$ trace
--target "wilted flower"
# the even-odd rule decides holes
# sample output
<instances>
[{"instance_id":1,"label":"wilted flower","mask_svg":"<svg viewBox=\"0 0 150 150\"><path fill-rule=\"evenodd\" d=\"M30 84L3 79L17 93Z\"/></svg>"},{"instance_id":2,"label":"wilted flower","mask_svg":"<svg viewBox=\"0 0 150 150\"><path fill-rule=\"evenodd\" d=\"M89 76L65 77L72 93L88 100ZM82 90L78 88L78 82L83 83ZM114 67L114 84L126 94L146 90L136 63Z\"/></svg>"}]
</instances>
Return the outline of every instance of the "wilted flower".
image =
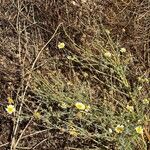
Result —
<instances>
[{"instance_id":1,"label":"wilted flower","mask_svg":"<svg viewBox=\"0 0 150 150\"><path fill-rule=\"evenodd\" d=\"M88 1L86 0L81 0L82 3L86 3Z\"/></svg>"},{"instance_id":2,"label":"wilted flower","mask_svg":"<svg viewBox=\"0 0 150 150\"><path fill-rule=\"evenodd\" d=\"M79 111L76 115L76 116L78 119L82 119L82 113L80 112Z\"/></svg>"},{"instance_id":3,"label":"wilted flower","mask_svg":"<svg viewBox=\"0 0 150 150\"><path fill-rule=\"evenodd\" d=\"M138 89L136 90L141 91L142 90L142 86L140 86L136 88Z\"/></svg>"},{"instance_id":4,"label":"wilted flower","mask_svg":"<svg viewBox=\"0 0 150 150\"><path fill-rule=\"evenodd\" d=\"M67 82L68 87L69 85L72 86L74 84L70 81Z\"/></svg>"},{"instance_id":5,"label":"wilted flower","mask_svg":"<svg viewBox=\"0 0 150 150\"><path fill-rule=\"evenodd\" d=\"M105 51L104 56L110 58L111 57L111 53L110 52L106 52Z\"/></svg>"},{"instance_id":6,"label":"wilted flower","mask_svg":"<svg viewBox=\"0 0 150 150\"><path fill-rule=\"evenodd\" d=\"M127 107L126 107L128 111L133 112L134 111L134 107L132 106L127 105Z\"/></svg>"},{"instance_id":7,"label":"wilted flower","mask_svg":"<svg viewBox=\"0 0 150 150\"><path fill-rule=\"evenodd\" d=\"M122 48L121 47L120 52L125 53L126 51L126 49L124 48Z\"/></svg>"},{"instance_id":8,"label":"wilted flower","mask_svg":"<svg viewBox=\"0 0 150 150\"><path fill-rule=\"evenodd\" d=\"M58 44L58 48L61 49L62 49L66 46L65 45L63 42L59 42Z\"/></svg>"},{"instance_id":9,"label":"wilted flower","mask_svg":"<svg viewBox=\"0 0 150 150\"><path fill-rule=\"evenodd\" d=\"M7 106L6 110L9 114L13 114L11 113L15 112L15 108L14 105L10 105L12 104L8 105Z\"/></svg>"},{"instance_id":10,"label":"wilted flower","mask_svg":"<svg viewBox=\"0 0 150 150\"><path fill-rule=\"evenodd\" d=\"M74 1L72 1L73 6L74 5L76 5L78 4Z\"/></svg>"},{"instance_id":11,"label":"wilted flower","mask_svg":"<svg viewBox=\"0 0 150 150\"><path fill-rule=\"evenodd\" d=\"M64 110L65 109L69 106L65 103L63 102L62 101L61 106Z\"/></svg>"},{"instance_id":12,"label":"wilted flower","mask_svg":"<svg viewBox=\"0 0 150 150\"><path fill-rule=\"evenodd\" d=\"M137 78L139 82L142 82L142 77L139 77Z\"/></svg>"},{"instance_id":13,"label":"wilted flower","mask_svg":"<svg viewBox=\"0 0 150 150\"><path fill-rule=\"evenodd\" d=\"M105 32L108 34L110 34L110 31L107 29L105 29Z\"/></svg>"},{"instance_id":14,"label":"wilted flower","mask_svg":"<svg viewBox=\"0 0 150 150\"><path fill-rule=\"evenodd\" d=\"M87 105L85 108L86 113L87 112L91 109L90 105Z\"/></svg>"},{"instance_id":15,"label":"wilted flower","mask_svg":"<svg viewBox=\"0 0 150 150\"><path fill-rule=\"evenodd\" d=\"M40 112L35 111L33 115L36 119L41 119L41 115Z\"/></svg>"},{"instance_id":16,"label":"wilted flower","mask_svg":"<svg viewBox=\"0 0 150 150\"><path fill-rule=\"evenodd\" d=\"M72 60L72 56L69 56L68 54L67 59Z\"/></svg>"},{"instance_id":17,"label":"wilted flower","mask_svg":"<svg viewBox=\"0 0 150 150\"><path fill-rule=\"evenodd\" d=\"M143 99L143 104L149 104L149 100L150 99L147 98Z\"/></svg>"},{"instance_id":18,"label":"wilted flower","mask_svg":"<svg viewBox=\"0 0 150 150\"><path fill-rule=\"evenodd\" d=\"M74 136L75 138L78 134L78 133L75 128L71 128L73 129L69 130L70 135Z\"/></svg>"},{"instance_id":19,"label":"wilted flower","mask_svg":"<svg viewBox=\"0 0 150 150\"><path fill-rule=\"evenodd\" d=\"M144 82L147 83L149 83L149 79L148 78L144 78Z\"/></svg>"},{"instance_id":20,"label":"wilted flower","mask_svg":"<svg viewBox=\"0 0 150 150\"><path fill-rule=\"evenodd\" d=\"M143 134L143 130L142 126L137 126L135 129L138 134Z\"/></svg>"},{"instance_id":21,"label":"wilted flower","mask_svg":"<svg viewBox=\"0 0 150 150\"><path fill-rule=\"evenodd\" d=\"M127 31L123 28L122 31L123 32Z\"/></svg>"},{"instance_id":22,"label":"wilted flower","mask_svg":"<svg viewBox=\"0 0 150 150\"><path fill-rule=\"evenodd\" d=\"M124 126L122 125L117 125L117 128L116 126L115 130L117 133L122 133L124 130Z\"/></svg>"},{"instance_id":23,"label":"wilted flower","mask_svg":"<svg viewBox=\"0 0 150 150\"><path fill-rule=\"evenodd\" d=\"M8 97L7 99L9 104L13 104L14 102L14 100L12 98Z\"/></svg>"},{"instance_id":24,"label":"wilted flower","mask_svg":"<svg viewBox=\"0 0 150 150\"><path fill-rule=\"evenodd\" d=\"M67 59L72 60L72 61L76 59L76 56L75 55L71 56L69 55L68 54Z\"/></svg>"},{"instance_id":25,"label":"wilted flower","mask_svg":"<svg viewBox=\"0 0 150 150\"><path fill-rule=\"evenodd\" d=\"M112 133L113 132L111 128L108 129L109 133Z\"/></svg>"},{"instance_id":26,"label":"wilted flower","mask_svg":"<svg viewBox=\"0 0 150 150\"><path fill-rule=\"evenodd\" d=\"M142 120L140 118L137 122L139 123L137 124L141 124L142 122Z\"/></svg>"},{"instance_id":27,"label":"wilted flower","mask_svg":"<svg viewBox=\"0 0 150 150\"><path fill-rule=\"evenodd\" d=\"M80 110L85 110L85 108L86 108L84 104L80 102L76 102L75 104L76 108L78 108Z\"/></svg>"},{"instance_id":28,"label":"wilted flower","mask_svg":"<svg viewBox=\"0 0 150 150\"><path fill-rule=\"evenodd\" d=\"M85 78L88 77L88 73L84 72L83 75Z\"/></svg>"},{"instance_id":29,"label":"wilted flower","mask_svg":"<svg viewBox=\"0 0 150 150\"><path fill-rule=\"evenodd\" d=\"M142 83L149 83L149 79L147 78L138 77L138 81Z\"/></svg>"}]
</instances>

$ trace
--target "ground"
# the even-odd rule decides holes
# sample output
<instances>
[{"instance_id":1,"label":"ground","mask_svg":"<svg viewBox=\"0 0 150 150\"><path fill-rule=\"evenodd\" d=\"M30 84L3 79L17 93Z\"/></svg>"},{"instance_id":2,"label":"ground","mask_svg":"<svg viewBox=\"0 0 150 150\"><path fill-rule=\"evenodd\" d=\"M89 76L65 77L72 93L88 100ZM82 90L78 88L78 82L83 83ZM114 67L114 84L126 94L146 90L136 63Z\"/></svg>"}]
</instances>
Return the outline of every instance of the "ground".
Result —
<instances>
[{"instance_id":1,"label":"ground","mask_svg":"<svg viewBox=\"0 0 150 150\"><path fill-rule=\"evenodd\" d=\"M5 150L20 150L24 149L37 150L134 150L150 150L150 95L149 91L150 73L150 2L147 0L63 0L1 0L0 11L0 149Z\"/></svg>"}]
</instances>

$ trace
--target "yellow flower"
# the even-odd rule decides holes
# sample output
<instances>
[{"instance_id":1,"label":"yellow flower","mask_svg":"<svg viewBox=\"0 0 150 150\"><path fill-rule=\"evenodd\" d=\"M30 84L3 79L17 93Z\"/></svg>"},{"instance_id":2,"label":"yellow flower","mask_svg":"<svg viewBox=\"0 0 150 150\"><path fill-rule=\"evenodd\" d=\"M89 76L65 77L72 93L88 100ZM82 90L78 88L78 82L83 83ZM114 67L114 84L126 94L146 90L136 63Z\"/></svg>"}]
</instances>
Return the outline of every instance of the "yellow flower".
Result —
<instances>
[{"instance_id":1,"label":"yellow flower","mask_svg":"<svg viewBox=\"0 0 150 150\"><path fill-rule=\"evenodd\" d=\"M110 52L106 52L105 51L104 56L110 58L111 57L111 53Z\"/></svg>"},{"instance_id":2,"label":"yellow flower","mask_svg":"<svg viewBox=\"0 0 150 150\"><path fill-rule=\"evenodd\" d=\"M143 134L143 130L142 126L137 126L135 129L138 134Z\"/></svg>"},{"instance_id":3,"label":"yellow flower","mask_svg":"<svg viewBox=\"0 0 150 150\"><path fill-rule=\"evenodd\" d=\"M124 130L124 126L122 125L117 125L117 128L116 126L115 130L117 133L122 133Z\"/></svg>"},{"instance_id":4,"label":"yellow flower","mask_svg":"<svg viewBox=\"0 0 150 150\"><path fill-rule=\"evenodd\" d=\"M41 116L40 112L36 112L36 110L33 115L36 119L41 119Z\"/></svg>"},{"instance_id":5,"label":"yellow flower","mask_svg":"<svg viewBox=\"0 0 150 150\"><path fill-rule=\"evenodd\" d=\"M81 110L85 110L85 105L84 104L80 102L76 102L75 105L77 109Z\"/></svg>"},{"instance_id":6,"label":"yellow flower","mask_svg":"<svg viewBox=\"0 0 150 150\"><path fill-rule=\"evenodd\" d=\"M125 53L126 51L126 49L124 48L122 48L121 47L120 52Z\"/></svg>"},{"instance_id":7,"label":"yellow flower","mask_svg":"<svg viewBox=\"0 0 150 150\"><path fill-rule=\"evenodd\" d=\"M133 112L134 111L134 107L132 106L127 105L127 107L126 107L128 111Z\"/></svg>"},{"instance_id":8,"label":"yellow flower","mask_svg":"<svg viewBox=\"0 0 150 150\"><path fill-rule=\"evenodd\" d=\"M66 45L62 42L63 43L59 42L58 44L58 48L61 49L63 49L65 46Z\"/></svg>"},{"instance_id":9,"label":"yellow flower","mask_svg":"<svg viewBox=\"0 0 150 150\"><path fill-rule=\"evenodd\" d=\"M12 98L8 97L7 99L9 104L13 104L14 102Z\"/></svg>"},{"instance_id":10,"label":"yellow flower","mask_svg":"<svg viewBox=\"0 0 150 150\"><path fill-rule=\"evenodd\" d=\"M149 100L150 99L147 98L143 99L143 104L149 104Z\"/></svg>"},{"instance_id":11,"label":"yellow flower","mask_svg":"<svg viewBox=\"0 0 150 150\"><path fill-rule=\"evenodd\" d=\"M14 105L7 105L6 111L10 114L13 114L11 113L15 112L15 108Z\"/></svg>"}]
</instances>

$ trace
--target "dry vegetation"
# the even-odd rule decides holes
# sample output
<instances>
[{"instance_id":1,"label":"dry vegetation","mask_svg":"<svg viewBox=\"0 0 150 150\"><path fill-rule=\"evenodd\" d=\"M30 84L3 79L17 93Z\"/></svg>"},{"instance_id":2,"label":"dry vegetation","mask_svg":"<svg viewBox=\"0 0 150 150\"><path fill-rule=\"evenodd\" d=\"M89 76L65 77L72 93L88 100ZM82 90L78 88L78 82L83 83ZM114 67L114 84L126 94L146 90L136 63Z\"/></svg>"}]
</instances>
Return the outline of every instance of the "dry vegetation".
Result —
<instances>
[{"instance_id":1,"label":"dry vegetation","mask_svg":"<svg viewBox=\"0 0 150 150\"><path fill-rule=\"evenodd\" d=\"M149 93L150 69L150 0L0 0L0 149L3 150L100 150L150 150L150 97ZM7 110L8 106L13 106L13 110ZM9 111L14 111L10 115Z\"/></svg>"}]
</instances>

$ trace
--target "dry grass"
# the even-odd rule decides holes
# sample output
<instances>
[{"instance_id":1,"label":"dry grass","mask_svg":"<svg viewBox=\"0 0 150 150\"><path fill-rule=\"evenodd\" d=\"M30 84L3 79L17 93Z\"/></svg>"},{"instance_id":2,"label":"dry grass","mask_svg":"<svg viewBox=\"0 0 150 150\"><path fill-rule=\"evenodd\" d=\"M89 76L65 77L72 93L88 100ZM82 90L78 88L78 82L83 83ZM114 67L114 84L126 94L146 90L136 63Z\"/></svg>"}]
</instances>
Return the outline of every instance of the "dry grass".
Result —
<instances>
[{"instance_id":1,"label":"dry grass","mask_svg":"<svg viewBox=\"0 0 150 150\"><path fill-rule=\"evenodd\" d=\"M14 150L18 149L59 150L88 150L103 150L107 149L118 150L148 150L150 147L150 125L149 104L143 103L143 99L149 101L150 61L150 20L150 3L146 0L104 0L97 0L89 1L77 0L73 1L67 0L42 0L13 0L1 0L0 11L0 96L1 100L0 105L0 149L9 149ZM15 113L9 115L5 109L8 104L7 99L9 97L13 98L16 109ZM85 105L91 108L87 111L78 110L75 106L76 102L81 102ZM115 131L116 125L124 125L124 131L119 134ZM142 126L143 130L143 135L136 133L135 127ZM65 47L61 49L58 48L59 41L65 43ZM133 106L134 110L128 110L127 105ZM125 48L127 52L121 52L120 48Z\"/></svg>"}]
</instances>

